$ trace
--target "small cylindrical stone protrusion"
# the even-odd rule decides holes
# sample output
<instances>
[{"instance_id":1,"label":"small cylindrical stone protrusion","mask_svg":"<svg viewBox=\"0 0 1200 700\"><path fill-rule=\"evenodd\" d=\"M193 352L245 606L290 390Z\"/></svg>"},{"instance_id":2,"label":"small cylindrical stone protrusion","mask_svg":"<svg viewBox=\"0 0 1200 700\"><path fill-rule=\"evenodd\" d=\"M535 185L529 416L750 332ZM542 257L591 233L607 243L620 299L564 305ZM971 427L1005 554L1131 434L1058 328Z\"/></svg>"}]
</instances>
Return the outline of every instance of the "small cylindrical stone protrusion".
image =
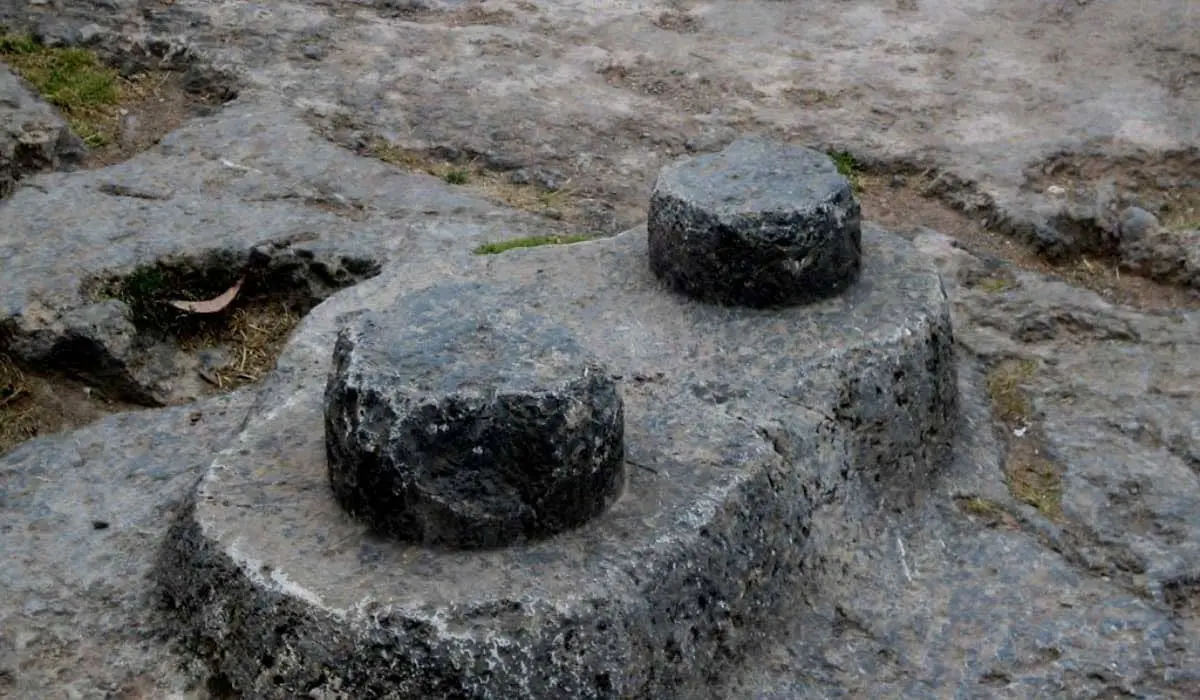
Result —
<instances>
[{"instance_id":1,"label":"small cylindrical stone protrusion","mask_svg":"<svg viewBox=\"0 0 1200 700\"><path fill-rule=\"evenodd\" d=\"M501 546L554 534L582 524L603 512L619 495L624 483L624 410L616 379L596 360L583 351L567 332L538 316L522 312L470 310L468 299L489 299L476 290L466 295L453 283L409 296L390 312L364 314L339 333L325 396L326 444L330 484L341 506L382 534L422 545L465 549Z\"/></svg>"},{"instance_id":2,"label":"small cylindrical stone protrusion","mask_svg":"<svg viewBox=\"0 0 1200 700\"><path fill-rule=\"evenodd\" d=\"M740 138L722 151L692 158L662 169L652 193L647 224L650 267L654 274L674 289L704 302L755 307L793 305L816 301L839 293L855 282L861 267L861 214L851 186L827 155L813 150L757 138Z\"/></svg>"}]
</instances>

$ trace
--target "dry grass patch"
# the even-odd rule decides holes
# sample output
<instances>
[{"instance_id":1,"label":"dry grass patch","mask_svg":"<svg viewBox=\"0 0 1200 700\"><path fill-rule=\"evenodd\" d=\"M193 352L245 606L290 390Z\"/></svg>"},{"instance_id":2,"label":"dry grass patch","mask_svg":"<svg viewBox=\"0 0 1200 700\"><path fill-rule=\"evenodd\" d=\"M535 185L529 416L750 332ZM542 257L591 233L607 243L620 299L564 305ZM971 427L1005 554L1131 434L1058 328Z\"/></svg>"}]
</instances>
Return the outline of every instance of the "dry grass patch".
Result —
<instances>
[{"instance_id":1,"label":"dry grass patch","mask_svg":"<svg viewBox=\"0 0 1200 700\"><path fill-rule=\"evenodd\" d=\"M1044 515L1054 521L1063 521L1062 503L1063 489L1061 468L1043 455L1037 435L1023 441L1014 441L1009 447L1009 451L1005 461L1006 476L1011 493L1018 500L1032 506Z\"/></svg>"},{"instance_id":2,"label":"dry grass patch","mask_svg":"<svg viewBox=\"0 0 1200 700\"><path fill-rule=\"evenodd\" d=\"M1061 521L1063 517L1062 504L1063 487L1061 467L1045 456L1045 435L1034 419L1032 403L1024 386L1036 373L1037 363L1032 360L1006 359L992 367L986 378L986 385L996 418L1000 421L1007 449L1004 466L1006 481L1014 498L1033 507L1052 520Z\"/></svg>"},{"instance_id":3,"label":"dry grass patch","mask_svg":"<svg viewBox=\"0 0 1200 700\"><path fill-rule=\"evenodd\" d=\"M20 442L36 436L39 432L39 428L36 408L33 404L31 387L26 376L6 354L0 354L0 453L4 453Z\"/></svg>"},{"instance_id":4,"label":"dry grass patch","mask_svg":"<svg viewBox=\"0 0 1200 700\"><path fill-rule=\"evenodd\" d=\"M200 376L218 391L229 391L261 381L275 366L276 361L292 332L301 320L301 315L284 303L256 300L234 310L179 339L181 350L194 354L207 350L217 350L227 354L228 362L211 368L199 368Z\"/></svg>"},{"instance_id":5,"label":"dry grass patch","mask_svg":"<svg viewBox=\"0 0 1200 700\"><path fill-rule=\"evenodd\" d=\"M385 162L408 170L430 174L450 184L469 187L487 197L510 207L558 220L579 221L582 217L575 200L577 194L568 188L548 189L532 184L516 184L509 181L505 174L485 167L476 161L456 163L441 159L419 151L402 148L380 138L371 144L368 151L371 155Z\"/></svg>"},{"instance_id":6,"label":"dry grass patch","mask_svg":"<svg viewBox=\"0 0 1200 700\"><path fill-rule=\"evenodd\" d=\"M999 293L1015 287L1015 281L999 276L991 276L979 279L974 286L988 293Z\"/></svg>"},{"instance_id":7,"label":"dry grass patch","mask_svg":"<svg viewBox=\"0 0 1200 700\"><path fill-rule=\"evenodd\" d=\"M110 399L102 393L68 377L49 374L26 373L6 354L0 352L0 454L4 454L26 440L84 426L112 413L139 409L139 407Z\"/></svg>"},{"instance_id":8,"label":"dry grass patch","mask_svg":"<svg viewBox=\"0 0 1200 700\"><path fill-rule=\"evenodd\" d=\"M1002 504L977 496L957 497L955 501L960 509L972 518L982 522L986 527L993 528L1003 526L1009 529L1015 529L1019 526L1016 519Z\"/></svg>"},{"instance_id":9,"label":"dry grass patch","mask_svg":"<svg viewBox=\"0 0 1200 700\"><path fill-rule=\"evenodd\" d=\"M225 354L224 361L199 367L201 377L217 390L228 391L260 380L273 368L279 353L303 315L298 308L261 287L258 280L245 278L246 271L231 261L214 258L197 264L180 263L144 265L121 277L97 281L89 292L94 299L115 298L128 305L134 323L142 334L176 341L182 350L194 355L207 350ZM176 302L203 302L233 291L235 284L242 290L224 307L210 313L195 313L175 307Z\"/></svg>"},{"instance_id":10,"label":"dry grass patch","mask_svg":"<svg viewBox=\"0 0 1200 700\"><path fill-rule=\"evenodd\" d=\"M1031 402L1023 389L1022 384L1032 378L1037 368L1036 362L1029 360L1010 360L1002 361L988 372L986 381L988 393L999 419L1011 427L1019 428L1027 424L1032 418L1033 411Z\"/></svg>"}]
</instances>

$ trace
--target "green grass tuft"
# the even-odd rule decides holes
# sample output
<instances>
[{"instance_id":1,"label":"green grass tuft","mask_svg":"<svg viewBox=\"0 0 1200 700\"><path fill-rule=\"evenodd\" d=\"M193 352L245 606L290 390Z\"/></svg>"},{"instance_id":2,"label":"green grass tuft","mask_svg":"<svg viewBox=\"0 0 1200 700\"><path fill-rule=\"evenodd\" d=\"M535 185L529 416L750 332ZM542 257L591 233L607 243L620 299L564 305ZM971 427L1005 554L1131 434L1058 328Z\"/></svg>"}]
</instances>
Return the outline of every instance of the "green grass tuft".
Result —
<instances>
[{"instance_id":1,"label":"green grass tuft","mask_svg":"<svg viewBox=\"0 0 1200 700\"><path fill-rule=\"evenodd\" d=\"M478 255L492 255L502 253L513 249L530 248L551 245L563 245L593 240L595 236L581 235L573 235L569 236L532 236L482 244L473 251Z\"/></svg>"},{"instance_id":2,"label":"green grass tuft","mask_svg":"<svg viewBox=\"0 0 1200 700\"><path fill-rule=\"evenodd\" d=\"M469 183L470 179L470 173L465 169L458 168L447 171L443 176L443 180L447 183L453 185L464 185Z\"/></svg>"},{"instance_id":3,"label":"green grass tuft","mask_svg":"<svg viewBox=\"0 0 1200 700\"><path fill-rule=\"evenodd\" d=\"M120 74L114 69L103 65L93 52L77 48L47 47L24 35L0 34L0 58L33 86L46 101L62 111L73 129L87 144L94 147L105 145L111 138L100 125L109 118L108 111L121 101Z\"/></svg>"},{"instance_id":4,"label":"green grass tuft","mask_svg":"<svg viewBox=\"0 0 1200 700\"><path fill-rule=\"evenodd\" d=\"M849 181L854 191L858 192L862 190L861 177L863 170L862 166L852 154L846 151L836 151L828 154L833 161L839 173Z\"/></svg>"}]
</instances>

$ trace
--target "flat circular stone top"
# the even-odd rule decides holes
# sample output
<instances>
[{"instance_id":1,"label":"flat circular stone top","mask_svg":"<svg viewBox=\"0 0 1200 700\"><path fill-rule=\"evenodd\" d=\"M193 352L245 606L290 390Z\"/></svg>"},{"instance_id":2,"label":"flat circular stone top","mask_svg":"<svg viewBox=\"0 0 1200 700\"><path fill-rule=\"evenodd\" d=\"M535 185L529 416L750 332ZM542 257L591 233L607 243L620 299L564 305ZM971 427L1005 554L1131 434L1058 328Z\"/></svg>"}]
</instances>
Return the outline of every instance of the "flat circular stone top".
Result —
<instances>
[{"instance_id":1,"label":"flat circular stone top","mask_svg":"<svg viewBox=\"0 0 1200 700\"><path fill-rule=\"evenodd\" d=\"M652 192L647 227L650 266L655 275L677 291L706 302L757 307L781 306L808 303L841 293L856 280L862 264L860 210L851 188L827 154L758 138L742 138L720 152L692 158L663 168Z\"/></svg>"},{"instance_id":2,"label":"flat circular stone top","mask_svg":"<svg viewBox=\"0 0 1200 700\"><path fill-rule=\"evenodd\" d=\"M383 535L424 545L466 548L492 547L554 534L583 523L601 513L619 494L624 475L623 408L616 382L599 361L584 351L565 329L540 316L517 309L492 309L486 287L446 282L418 292L391 308L363 313L339 332L325 395L325 434L331 487L344 508Z\"/></svg>"},{"instance_id":3,"label":"flat circular stone top","mask_svg":"<svg viewBox=\"0 0 1200 700\"><path fill-rule=\"evenodd\" d=\"M850 184L838 171L836 165L828 155L815 150L757 137L743 137L734 141L722 151L696 156L663 168L656 182L656 192L686 200L690 205L707 213L722 223L731 224L741 217L757 218L771 213L788 214L822 206L853 193Z\"/></svg>"}]
</instances>

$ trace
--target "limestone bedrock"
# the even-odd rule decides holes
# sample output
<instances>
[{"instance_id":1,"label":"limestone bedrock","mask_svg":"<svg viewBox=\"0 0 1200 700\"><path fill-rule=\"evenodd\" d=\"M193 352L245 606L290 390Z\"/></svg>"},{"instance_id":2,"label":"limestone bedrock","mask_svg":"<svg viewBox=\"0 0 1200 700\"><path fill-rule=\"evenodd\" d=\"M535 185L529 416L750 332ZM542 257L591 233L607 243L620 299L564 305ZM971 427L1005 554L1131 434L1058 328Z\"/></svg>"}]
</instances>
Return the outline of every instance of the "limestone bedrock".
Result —
<instances>
[{"instance_id":1,"label":"limestone bedrock","mask_svg":"<svg viewBox=\"0 0 1200 700\"><path fill-rule=\"evenodd\" d=\"M754 307L765 307L809 302L837 294L853 283L861 268L861 213L850 184L826 154L759 137L744 137L719 152L695 157L662 169L650 198L648 221L649 259L652 271L674 289L701 300Z\"/></svg>"},{"instance_id":2,"label":"limestone bedrock","mask_svg":"<svg viewBox=\"0 0 1200 700\"><path fill-rule=\"evenodd\" d=\"M393 308L366 314L339 333L325 400L325 429L330 479L334 494L343 506L382 534L425 545L470 548L499 546L560 532L583 523L602 512L619 495L624 476L623 407L616 380L564 330L538 315L515 309L492 309L488 290L471 283L445 283L411 296Z\"/></svg>"},{"instance_id":3,"label":"limestone bedrock","mask_svg":"<svg viewBox=\"0 0 1200 700\"><path fill-rule=\"evenodd\" d=\"M843 295L810 305L770 311L708 304L667 292L648 268L645 227L603 240L475 258L462 273L478 290L445 284L441 269L427 263L404 265L327 300L299 328L240 436L218 456L199 484L193 503L170 535L157 572L188 648L210 650L209 664L247 697L282 698L324 691L356 696L516 698L701 697L704 685L728 674L770 639L775 623L803 604L805 578L845 543L827 530L809 528L815 514L834 507L848 516L904 507L940 468L948 452L957 401L947 301L936 269L902 238L867 227L864 278ZM419 303L454 308L522 309L563 328L621 380L628 473L624 494L601 515L553 537L490 549L429 548L381 537L343 511L328 486L323 401L336 337L361 311Z\"/></svg>"}]
</instances>

